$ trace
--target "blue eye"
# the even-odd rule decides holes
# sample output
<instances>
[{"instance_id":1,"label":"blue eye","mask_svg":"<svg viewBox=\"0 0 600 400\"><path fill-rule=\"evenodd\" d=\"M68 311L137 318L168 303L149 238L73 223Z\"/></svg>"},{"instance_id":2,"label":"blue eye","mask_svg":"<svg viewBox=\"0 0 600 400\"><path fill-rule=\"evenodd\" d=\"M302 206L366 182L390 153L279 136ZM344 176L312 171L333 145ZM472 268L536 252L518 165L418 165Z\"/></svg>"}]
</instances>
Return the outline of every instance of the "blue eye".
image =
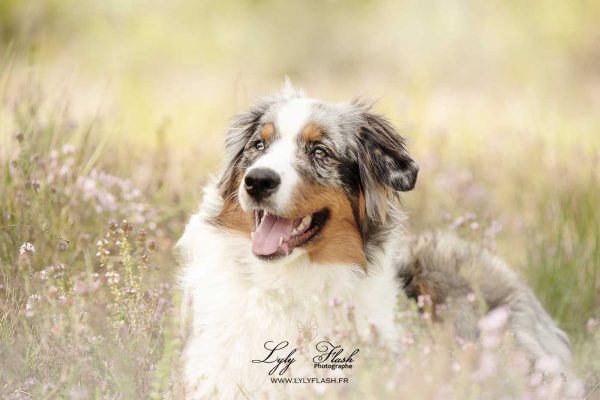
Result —
<instances>
[{"instance_id":1,"label":"blue eye","mask_svg":"<svg viewBox=\"0 0 600 400\"><path fill-rule=\"evenodd\" d=\"M256 142L254 146L257 150L262 151L265 149L265 145L263 141L261 140L260 140Z\"/></svg>"}]
</instances>

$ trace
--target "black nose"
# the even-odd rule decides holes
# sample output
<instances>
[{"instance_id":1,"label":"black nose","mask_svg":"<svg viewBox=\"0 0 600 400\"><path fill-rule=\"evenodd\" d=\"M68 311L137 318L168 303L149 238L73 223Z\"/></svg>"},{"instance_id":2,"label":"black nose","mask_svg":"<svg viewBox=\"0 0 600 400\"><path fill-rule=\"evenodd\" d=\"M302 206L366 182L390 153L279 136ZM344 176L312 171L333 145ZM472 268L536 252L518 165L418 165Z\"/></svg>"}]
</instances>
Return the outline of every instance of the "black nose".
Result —
<instances>
[{"instance_id":1,"label":"black nose","mask_svg":"<svg viewBox=\"0 0 600 400\"><path fill-rule=\"evenodd\" d=\"M245 188L249 195L258 201L268 197L277 190L280 184L281 180L278 174L271 169L263 168L257 168L248 172L244 180Z\"/></svg>"}]
</instances>

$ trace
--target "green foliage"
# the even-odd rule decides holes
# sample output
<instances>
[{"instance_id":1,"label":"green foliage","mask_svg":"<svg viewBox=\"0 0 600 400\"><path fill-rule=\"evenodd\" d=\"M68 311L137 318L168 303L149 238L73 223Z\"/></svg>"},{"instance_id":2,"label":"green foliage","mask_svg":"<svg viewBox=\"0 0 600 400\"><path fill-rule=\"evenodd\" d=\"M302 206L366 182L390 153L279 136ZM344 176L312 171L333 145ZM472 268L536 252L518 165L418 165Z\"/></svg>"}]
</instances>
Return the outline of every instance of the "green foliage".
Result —
<instances>
[{"instance_id":1,"label":"green foliage","mask_svg":"<svg viewBox=\"0 0 600 400\"><path fill-rule=\"evenodd\" d=\"M539 205L540 213L539 220L544 226L537 226L537 232L532 233L533 240L529 244L527 274L530 282L547 308L573 336L578 338L585 333L581 329L589 318L600 318L600 267L600 211L598 200L600 196L600 187L595 179L587 179L581 182L572 182L562 189L558 184L554 196L541 199Z\"/></svg>"}]
</instances>

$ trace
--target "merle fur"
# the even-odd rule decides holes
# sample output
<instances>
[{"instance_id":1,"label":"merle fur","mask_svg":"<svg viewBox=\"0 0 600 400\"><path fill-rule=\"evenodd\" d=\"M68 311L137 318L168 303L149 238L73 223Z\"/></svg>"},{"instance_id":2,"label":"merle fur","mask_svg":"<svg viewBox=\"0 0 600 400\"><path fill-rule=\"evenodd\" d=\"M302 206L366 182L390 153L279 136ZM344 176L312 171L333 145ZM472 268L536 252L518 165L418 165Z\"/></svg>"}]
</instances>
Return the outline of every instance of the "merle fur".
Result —
<instances>
[{"instance_id":1,"label":"merle fur","mask_svg":"<svg viewBox=\"0 0 600 400\"><path fill-rule=\"evenodd\" d=\"M355 221L361 233L367 258L383 243L386 236L399 225L400 214L394 209L399 199L398 192L412 190L416 183L418 167L407 151L405 141L385 118L370 111L370 105L355 101L350 103L332 104L316 102L312 105L311 117L307 122L317 123L323 133L320 142L328 151L329 157L323 160L314 159L310 154L314 143L302 143L299 135L298 150L294 164L300 175L313 184L339 188L348 198L352 206ZM302 96L297 94L278 95L260 100L246 112L236 117L226 135L227 160L225 169L218 185L224 198L235 195L240 177L260 154L253 145L263 125L273 122L277 138L276 114L278 107L291 98ZM366 219L360 219L359 198L361 194L365 197Z\"/></svg>"}]
</instances>

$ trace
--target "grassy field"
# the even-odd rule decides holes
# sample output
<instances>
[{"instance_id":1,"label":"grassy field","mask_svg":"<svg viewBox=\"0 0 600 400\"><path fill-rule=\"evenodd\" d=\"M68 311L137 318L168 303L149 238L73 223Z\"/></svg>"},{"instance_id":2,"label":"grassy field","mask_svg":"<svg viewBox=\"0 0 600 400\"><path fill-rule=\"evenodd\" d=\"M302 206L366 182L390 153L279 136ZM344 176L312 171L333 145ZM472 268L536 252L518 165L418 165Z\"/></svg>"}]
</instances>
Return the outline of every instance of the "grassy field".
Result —
<instances>
[{"instance_id":1,"label":"grassy field","mask_svg":"<svg viewBox=\"0 0 600 400\"><path fill-rule=\"evenodd\" d=\"M223 133L231 116L247 107L255 97L280 88L285 74L312 96L340 102L358 96L379 100L375 109L389 117L408 139L410 149L421 168L416 190L403 196L412 231L446 228L478 242L505 258L529 282L549 312L572 337L576 368L583 387L567 387L550 378L547 364L526 377L519 357L483 345L458 345L443 327L434 330L405 303L398 319L407 332L403 342L406 358L386 361L364 373L350 391L316 387L308 394L325 398L411 397L416 389L428 398L551 398L564 388L576 397L600 398L600 27L600 2L559 0L532 2L506 1L475 2L315 1L297 3L274 1L140 1L0 1L0 398L176 398L180 392L176 376L181 339L177 323L176 261L171 249L198 203L203 182L220 166ZM487 322L489 338L499 335L502 349L512 346L502 332L503 315L496 315ZM377 359L376 338L369 339ZM506 379L514 383L506 393Z\"/></svg>"}]
</instances>

